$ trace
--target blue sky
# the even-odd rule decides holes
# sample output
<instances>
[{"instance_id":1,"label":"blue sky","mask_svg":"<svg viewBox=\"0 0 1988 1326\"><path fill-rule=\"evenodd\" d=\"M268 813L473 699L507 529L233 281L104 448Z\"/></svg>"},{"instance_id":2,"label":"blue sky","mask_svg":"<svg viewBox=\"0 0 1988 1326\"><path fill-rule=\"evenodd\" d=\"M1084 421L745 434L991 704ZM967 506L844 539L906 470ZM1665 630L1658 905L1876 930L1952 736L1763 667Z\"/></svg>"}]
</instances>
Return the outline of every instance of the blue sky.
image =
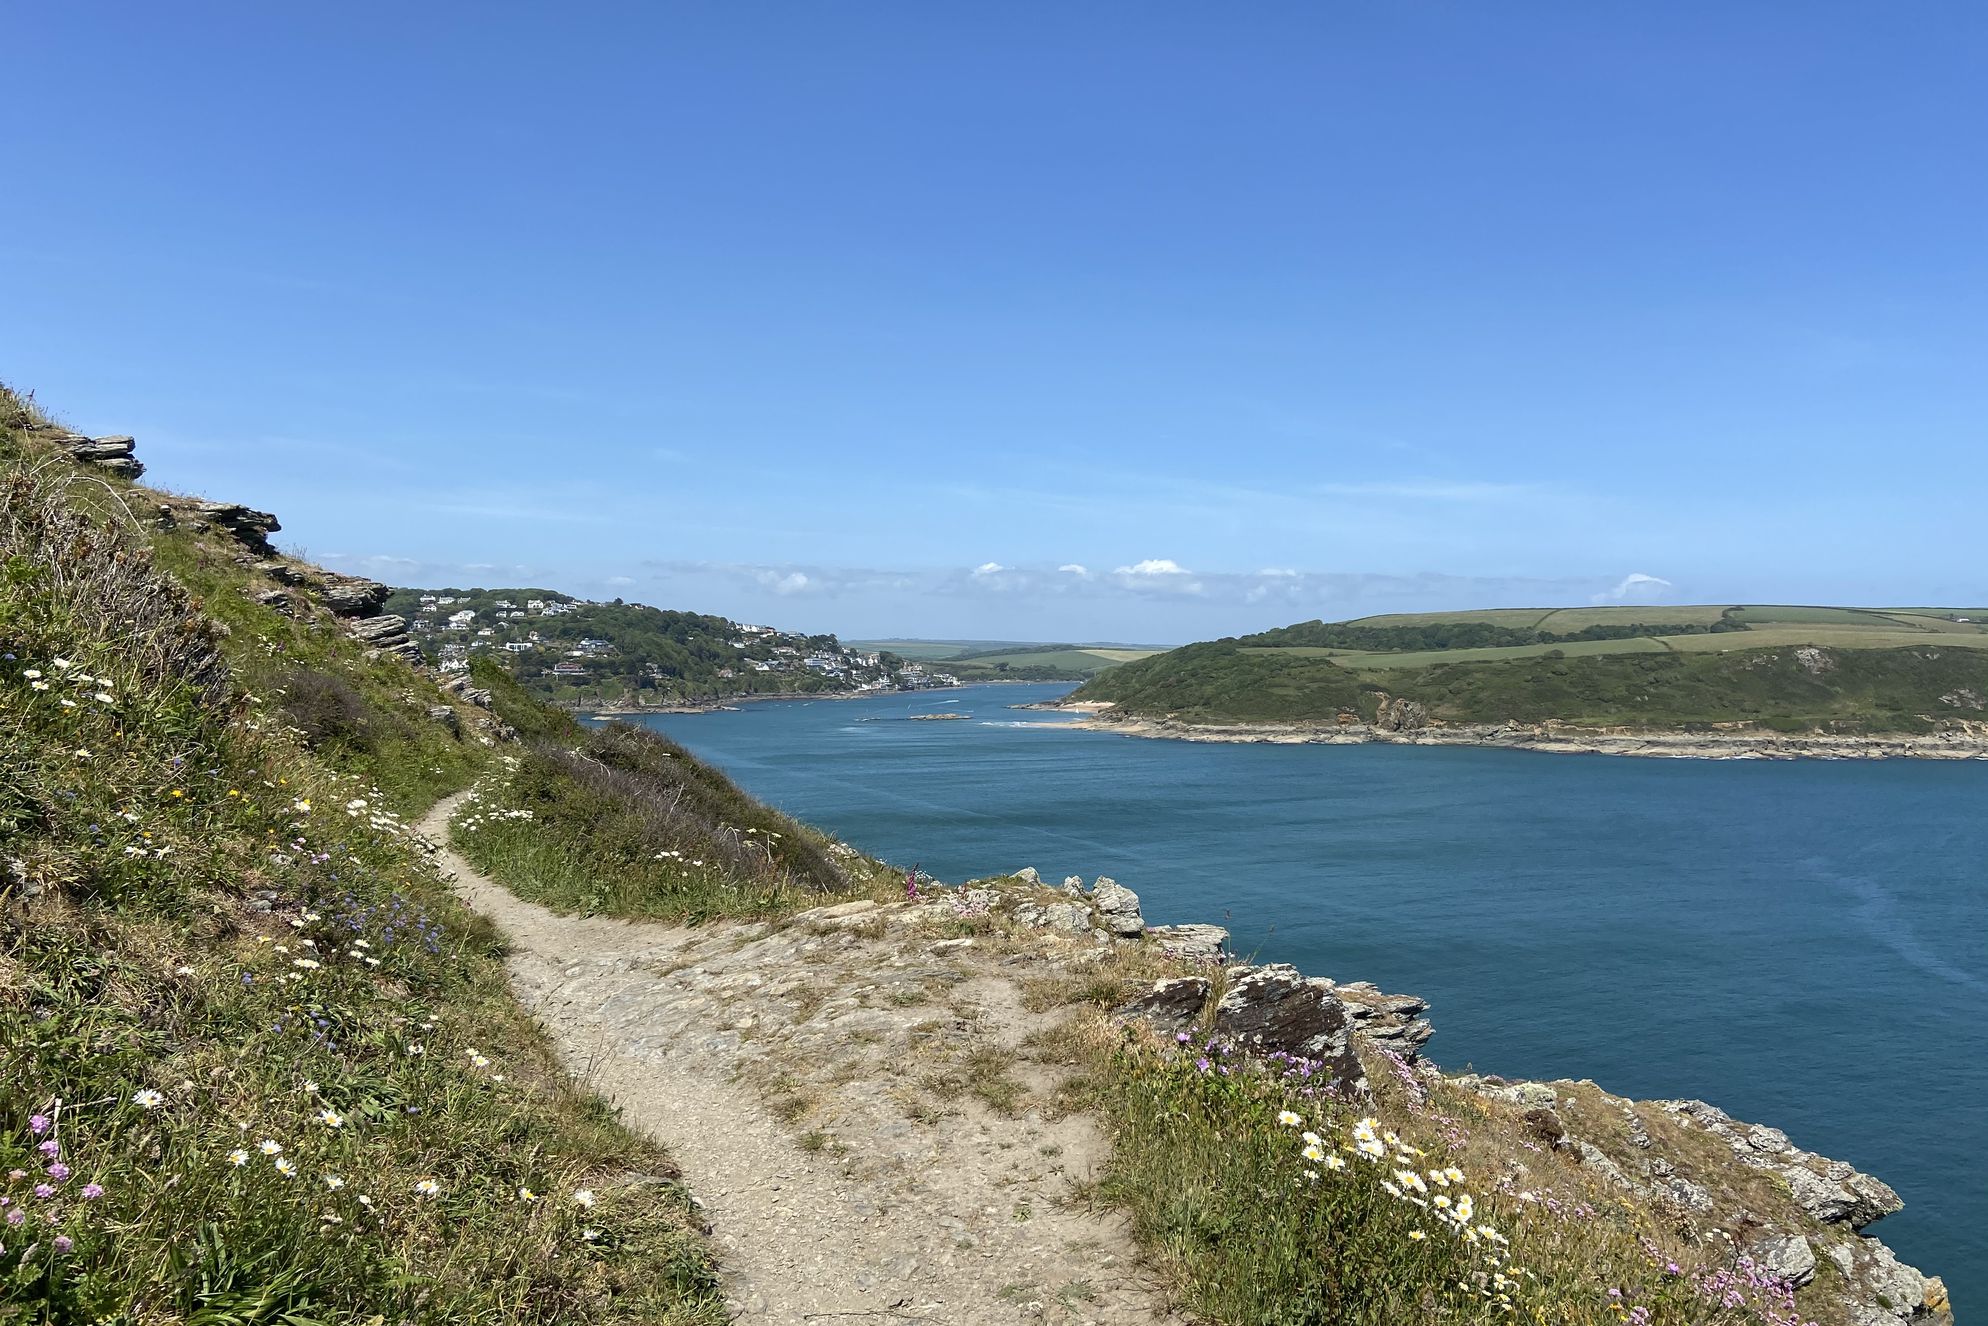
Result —
<instances>
[{"instance_id":1,"label":"blue sky","mask_svg":"<svg viewBox=\"0 0 1988 1326\"><path fill-rule=\"evenodd\" d=\"M134 433L158 483L271 508L306 554L403 583L529 583L849 634L1177 641L1326 615L1645 597L1683 601L1988 603L1988 8L1962 4L1565 3L931 5L48 5L11 8L5 41L23 81L0 125L13 188L0 222L0 373L85 431Z\"/></svg>"}]
</instances>

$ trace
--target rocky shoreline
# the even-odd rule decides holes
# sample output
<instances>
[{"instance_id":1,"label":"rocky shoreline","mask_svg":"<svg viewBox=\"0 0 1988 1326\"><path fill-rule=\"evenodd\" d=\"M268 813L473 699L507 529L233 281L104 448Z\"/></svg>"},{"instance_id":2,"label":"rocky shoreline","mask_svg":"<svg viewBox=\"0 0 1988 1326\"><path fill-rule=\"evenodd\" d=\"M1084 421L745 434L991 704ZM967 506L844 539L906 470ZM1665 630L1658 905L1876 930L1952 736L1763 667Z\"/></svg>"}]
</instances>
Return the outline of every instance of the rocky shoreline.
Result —
<instances>
[{"instance_id":1,"label":"rocky shoreline","mask_svg":"<svg viewBox=\"0 0 1988 1326\"><path fill-rule=\"evenodd\" d=\"M1305 1065L1306 1076L1351 1099L1370 1095L1372 1070L1391 1075L1423 1094L1440 1084L1519 1114L1535 1150L1562 1156L1609 1188L1664 1216L1698 1242L1720 1247L1794 1289L1812 1285L1834 1302L1827 1318L1857 1326L1953 1326L1944 1282L1902 1262L1864 1228L1905 1206L1890 1185L1847 1164L1800 1148L1778 1128L1739 1121L1707 1102L1688 1099L1639 1101L1609 1093L1590 1080L1525 1081L1472 1072L1446 1073L1422 1053L1433 1032L1425 999L1383 992L1372 984L1306 976L1290 964L1251 964L1231 955L1228 929L1209 924L1147 925L1137 893L1104 876L1087 889L1076 875L1052 887L1031 867L926 897L911 909L1003 916L1052 943L1107 952L1120 945L1151 945L1186 968L1115 1010L1119 1021L1144 1023L1170 1039L1201 1025L1242 1052ZM876 914L876 904L861 902L820 909L811 915L850 925ZM1507 1177L1514 1188L1525 1184L1528 1166L1514 1156Z\"/></svg>"},{"instance_id":2,"label":"rocky shoreline","mask_svg":"<svg viewBox=\"0 0 1988 1326\"><path fill-rule=\"evenodd\" d=\"M1084 716L1068 726L1132 736L1201 742L1346 745L1373 744L1494 747L1566 754L1601 754L1659 758L1728 759L1988 759L1988 724L1967 724L1928 734L1843 735L1816 733L1779 733L1741 726L1727 730L1687 731L1584 727L1563 723L1405 726L1394 728L1365 724L1193 724L1174 719L1115 714L1109 702L1032 706Z\"/></svg>"}]
</instances>

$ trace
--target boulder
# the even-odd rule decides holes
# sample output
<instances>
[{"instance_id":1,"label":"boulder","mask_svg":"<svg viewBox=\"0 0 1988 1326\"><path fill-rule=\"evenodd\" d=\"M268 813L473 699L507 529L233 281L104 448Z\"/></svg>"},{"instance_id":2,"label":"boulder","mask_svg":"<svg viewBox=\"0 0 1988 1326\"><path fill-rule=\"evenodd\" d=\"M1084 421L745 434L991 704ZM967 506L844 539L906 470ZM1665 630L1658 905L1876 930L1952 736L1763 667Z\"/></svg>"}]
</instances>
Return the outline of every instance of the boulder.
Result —
<instances>
[{"instance_id":1,"label":"boulder","mask_svg":"<svg viewBox=\"0 0 1988 1326\"><path fill-rule=\"evenodd\" d=\"M444 704L427 706L428 717L444 726L453 735L460 736L461 729L459 716L452 706Z\"/></svg>"},{"instance_id":2,"label":"boulder","mask_svg":"<svg viewBox=\"0 0 1988 1326\"><path fill-rule=\"evenodd\" d=\"M1762 1237L1746 1247L1745 1252L1761 1269L1795 1287L1805 1285L1814 1278L1817 1268L1817 1259L1808 1239L1798 1235Z\"/></svg>"},{"instance_id":3,"label":"boulder","mask_svg":"<svg viewBox=\"0 0 1988 1326\"><path fill-rule=\"evenodd\" d=\"M1145 934L1155 941L1163 953L1195 962L1217 963L1223 959L1231 933L1224 927L1206 924L1180 924L1146 928Z\"/></svg>"},{"instance_id":4,"label":"boulder","mask_svg":"<svg viewBox=\"0 0 1988 1326\"><path fill-rule=\"evenodd\" d=\"M1115 1010L1116 1017L1146 1021L1160 1031L1171 1034L1186 1030L1197 1021L1206 1005L1211 986L1207 980L1198 976L1178 979L1157 981L1147 993Z\"/></svg>"},{"instance_id":5,"label":"boulder","mask_svg":"<svg viewBox=\"0 0 1988 1326\"><path fill-rule=\"evenodd\" d=\"M1032 866L1028 866L1012 873L1011 877L1030 884L1037 884L1041 883L1039 872Z\"/></svg>"},{"instance_id":6,"label":"boulder","mask_svg":"<svg viewBox=\"0 0 1988 1326\"><path fill-rule=\"evenodd\" d=\"M1060 887L1061 892L1076 895L1081 895L1083 891L1083 881L1081 876L1075 875L1070 875L1065 877Z\"/></svg>"},{"instance_id":7,"label":"boulder","mask_svg":"<svg viewBox=\"0 0 1988 1326\"><path fill-rule=\"evenodd\" d=\"M1138 895L1107 877L1098 877L1090 902L1098 914L1101 928L1116 938L1138 938L1145 929Z\"/></svg>"},{"instance_id":8,"label":"boulder","mask_svg":"<svg viewBox=\"0 0 1988 1326\"><path fill-rule=\"evenodd\" d=\"M1217 1006L1214 1029L1243 1047L1261 1054L1283 1054L1317 1063L1327 1084L1343 1094L1365 1093L1368 1083L1352 1044L1354 1020L1327 980L1309 980L1288 964L1275 964L1250 970L1230 987Z\"/></svg>"}]
</instances>

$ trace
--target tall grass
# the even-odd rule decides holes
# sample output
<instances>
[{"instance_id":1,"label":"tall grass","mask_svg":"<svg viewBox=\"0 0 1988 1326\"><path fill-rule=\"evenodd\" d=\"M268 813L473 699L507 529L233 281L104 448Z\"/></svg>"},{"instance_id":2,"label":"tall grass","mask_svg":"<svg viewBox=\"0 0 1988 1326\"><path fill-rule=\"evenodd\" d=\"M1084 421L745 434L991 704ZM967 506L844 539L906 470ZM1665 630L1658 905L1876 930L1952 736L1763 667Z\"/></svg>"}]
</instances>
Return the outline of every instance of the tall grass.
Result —
<instances>
[{"instance_id":1,"label":"tall grass","mask_svg":"<svg viewBox=\"0 0 1988 1326\"><path fill-rule=\"evenodd\" d=\"M6 431L0 504L0 1318L56 1322L721 1322L712 1268L667 1159L559 1075L544 1040L507 996L494 934L454 900L361 765L338 769L298 739L263 673L258 619L226 633L149 557L143 530L93 519L71 489L75 473ZM324 634L285 654L280 666L372 678L350 641Z\"/></svg>"},{"instance_id":2,"label":"tall grass","mask_svg":"<svg viewBox=\"0 0 1988 1326\"><path fill-rule=\"evenodd\" d=\"M507 761L504 773L481 786L454 823L455 839L472 861L523 896L561 910L697 922L717 917L767 917L850 892L857 884L820 835L751 799L723 775L656 733L626 725L612 724L562 741L544 738Z\"/></svg>"},{"instance_id":3,"label":"tall grass","mask_svg":"<svg viewBox=\"0 0 1988 1326\"><path fill-rule=\"evenodd\" d=\"M1316 1088L1308 1064L1242 1059L1217 1039L1165 1042L1091 1021L1080 1035L1080 1052L1093 1066L1086 1097L1112 1130L1114 1155L1099 1192L1128 1212L1140 1240L1171 1274L1191 1310L1225 1326L1394 1326L1408 1322L1669 1323L1685 1326L1803 1322L1790 1289L1740 1259L1713 1260L1571 1166L1556 1165L1537 1147L1523 1148L1479 1109L1396 1064L1378 1100L1343 1098Z\"/></svg>"}]
</instances>

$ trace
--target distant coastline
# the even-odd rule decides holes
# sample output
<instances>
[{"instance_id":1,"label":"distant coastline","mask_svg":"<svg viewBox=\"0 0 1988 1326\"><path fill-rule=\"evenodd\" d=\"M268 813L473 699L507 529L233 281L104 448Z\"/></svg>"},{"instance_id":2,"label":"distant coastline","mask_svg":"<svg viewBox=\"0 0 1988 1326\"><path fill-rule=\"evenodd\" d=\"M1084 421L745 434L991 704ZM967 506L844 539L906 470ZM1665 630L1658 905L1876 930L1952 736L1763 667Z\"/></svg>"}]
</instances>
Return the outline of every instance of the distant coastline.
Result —
<instances>
[{"instance_id":1,"label":"distant coastline","mask_svg":"<svg viewBox=\"0 0 1988 1326\"><path fill-rule=\"evenodd\" d=\"M1027 706L1083 716L1066 726L1130 736L1187 741L1249 744L1398 745L1495 747L1564 754L1601 754L1656 758L1735 759L1988 759L1988 724L1972 724L1964 729L1924 734L1839 735L1819 733L1780 733L1742 727L1724 731L1688 731L1618 727L1598 728L1559 723L1456 725L1387 732L1369 725L1275 724L1192 724L1170 719L1112 715L1109 701Z\"/></svg>"},{"instance_id":2,"label":"distant coastline","mask_svg":"<svg viewBox=\"0 0 1988 1326\"><path fill-rule=\"evenodd\" d=\"M720 712L750 703L817 700L845 701L890 696L950 693L982 686L1006 686L1060 684L1027 679L1004 678L963 682L955 686L926 687L913 690L758 693L720 697L705 701L683 701L662 705L636 706L574 706L570 711L583 718L613 719L652 714L673 714L678 715Z\"/></svg>"}]
</instances>

